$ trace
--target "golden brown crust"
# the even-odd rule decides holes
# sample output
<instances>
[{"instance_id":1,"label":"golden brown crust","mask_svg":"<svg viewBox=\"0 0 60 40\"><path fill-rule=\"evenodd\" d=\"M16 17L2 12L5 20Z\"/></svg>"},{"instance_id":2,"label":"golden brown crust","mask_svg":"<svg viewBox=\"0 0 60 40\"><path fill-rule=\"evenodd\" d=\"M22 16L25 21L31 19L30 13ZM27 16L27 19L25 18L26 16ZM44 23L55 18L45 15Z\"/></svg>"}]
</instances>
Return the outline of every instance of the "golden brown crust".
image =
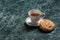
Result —
<instances>
[{"instance_id":1,"label":"golden brown crust","mask_svg":"<svg viewBox=\"0 0 60 40\"><path fill-rule=\"evenodd\" d=\"M43 19L39 24L39 25L41 29L41 30L46 31L50 31L54 29L55 24L51 21L47 19Z\"/></svg>"}]
</instances>

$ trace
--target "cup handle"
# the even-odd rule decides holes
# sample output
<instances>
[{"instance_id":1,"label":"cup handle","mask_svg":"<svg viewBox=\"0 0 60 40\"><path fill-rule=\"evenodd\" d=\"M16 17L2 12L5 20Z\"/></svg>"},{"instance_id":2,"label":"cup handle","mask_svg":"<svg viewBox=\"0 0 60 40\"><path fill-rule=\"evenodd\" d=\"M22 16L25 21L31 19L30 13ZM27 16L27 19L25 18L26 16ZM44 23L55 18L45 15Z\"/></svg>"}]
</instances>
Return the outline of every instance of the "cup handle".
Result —
<instances>
[{"instance_id":1,"label":"cup handle","mask_svg":"<svg viewBox=\"0 0 60 40\"><path fill-rule=\"evenodd\" d=\"M42 18L46 17L45 16L45 13L42 13Z\"/></svg>"}]
</instances>

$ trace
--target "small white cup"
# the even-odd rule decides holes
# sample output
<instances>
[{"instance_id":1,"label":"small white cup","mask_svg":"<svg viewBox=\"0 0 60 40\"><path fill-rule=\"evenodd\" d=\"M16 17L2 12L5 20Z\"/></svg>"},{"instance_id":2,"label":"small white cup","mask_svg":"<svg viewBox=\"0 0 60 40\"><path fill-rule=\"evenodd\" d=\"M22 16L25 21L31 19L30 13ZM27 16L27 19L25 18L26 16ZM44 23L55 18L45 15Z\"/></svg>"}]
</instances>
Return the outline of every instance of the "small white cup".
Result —
<instances>
[{"instance_id":1,"label":"small white cup","mask_svg":"<svg viewBox=\"0 0 60 40\"><path fill-rule=\"evenodd\" d=\"M39 10L37 9L33 9L29 11L28 14L31 20L32 24L37 25L38 21L42 18L44 18L44 15L46 15ZM34 13L35 13L40 14L37 16L30 15Z\"/></svg>"}]
</instances>

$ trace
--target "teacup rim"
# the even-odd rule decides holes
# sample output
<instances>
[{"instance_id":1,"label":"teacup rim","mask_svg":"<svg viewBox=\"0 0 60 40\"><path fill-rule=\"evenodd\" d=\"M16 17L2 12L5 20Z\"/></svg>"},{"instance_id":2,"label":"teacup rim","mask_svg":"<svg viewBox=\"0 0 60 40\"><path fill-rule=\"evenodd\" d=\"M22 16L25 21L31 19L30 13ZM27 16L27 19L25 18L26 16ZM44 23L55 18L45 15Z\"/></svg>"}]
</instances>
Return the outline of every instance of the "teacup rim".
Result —
<instances>
[{"instance_id":1,"label":"teacup rim","mask_svg":"<svg viewBox=\"0 0 60 40\"><path fill-rule=\"evenodd\" d=\"M31 11L36 10L41 13L38 13L42 15L42 12L38 9L31 9L33 10L29 10L28 13L29 16L32 16L30 15Z\"/></svg>"}]
</instances>

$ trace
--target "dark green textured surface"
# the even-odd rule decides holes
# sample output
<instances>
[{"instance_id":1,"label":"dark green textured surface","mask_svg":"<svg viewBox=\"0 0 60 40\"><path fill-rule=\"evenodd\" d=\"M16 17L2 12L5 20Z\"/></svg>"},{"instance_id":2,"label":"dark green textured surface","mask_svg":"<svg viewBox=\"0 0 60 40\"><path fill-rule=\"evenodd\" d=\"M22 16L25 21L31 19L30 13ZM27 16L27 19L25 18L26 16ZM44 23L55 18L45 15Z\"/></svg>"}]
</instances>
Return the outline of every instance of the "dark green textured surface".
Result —
<instances>
[{"instance_id":1,"label":"dark green textured surface","mask_svg":"<svg viewBox=\"0 0 60 40\"><path fill-rule=\"evenodd\" d=\"M0 40L60 40L60 0L0 0ZM24 22L25 20L28 16L28 11L32 9L35 9L33 8L38 9L45 13L46 15L45 14L46 17L45 18L52 20L56 25L55 24L55 28L52 32L48 33L41 32L39 28L29 28L29 26L27 26L23 23L26 23Z\"/></svg>"}]
</instances>

